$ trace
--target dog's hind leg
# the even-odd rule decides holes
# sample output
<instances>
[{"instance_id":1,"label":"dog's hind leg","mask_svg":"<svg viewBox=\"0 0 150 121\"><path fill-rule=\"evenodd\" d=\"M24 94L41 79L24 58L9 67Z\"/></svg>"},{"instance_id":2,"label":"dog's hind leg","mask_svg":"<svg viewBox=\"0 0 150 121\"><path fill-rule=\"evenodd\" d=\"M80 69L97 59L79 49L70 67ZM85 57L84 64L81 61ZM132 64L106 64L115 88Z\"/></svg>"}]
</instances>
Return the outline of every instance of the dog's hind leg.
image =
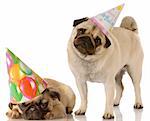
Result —
<instances>
[{"instance_id":1,"label":"dog's hind leg","mask_svg":"<svg viewBox=\"0 0 150 121\"><path fill-rule=\"evenodd\" d=\"M73 108L71 107L66 107L66 112L67 114L71 114L73 112Z\"/></svg>"},{"instance_id":2,"label":"dog's hind leg","mask_svg":"<svg viewBox=\"0 0 150 121\"><path fill-rule=\"evenodd\" d=\"M119 72L118 72L115 78L116 82L116 93L115 97L114 106L118 106L120 102L122 95L124 87L122 83L122 79L124 74L126 70L126 67L125 67Z\"/></svg>"},{"instance_id":3,"label":"dog's hind leg","mask_svg":"<svg viewBox=\"0 0 150 121\"><path fill-rule=\"evenodd\" d=\"M129 74L132 80L134 88L135 94L135 103L134 108L137 109L142 109L143 108L141 96L141 91L140 84L142 73L142 63L140 66L140 62L137 64L133 64L128 66L127 71L128 69L128 74Z\"/></svg>"}]
</instances>

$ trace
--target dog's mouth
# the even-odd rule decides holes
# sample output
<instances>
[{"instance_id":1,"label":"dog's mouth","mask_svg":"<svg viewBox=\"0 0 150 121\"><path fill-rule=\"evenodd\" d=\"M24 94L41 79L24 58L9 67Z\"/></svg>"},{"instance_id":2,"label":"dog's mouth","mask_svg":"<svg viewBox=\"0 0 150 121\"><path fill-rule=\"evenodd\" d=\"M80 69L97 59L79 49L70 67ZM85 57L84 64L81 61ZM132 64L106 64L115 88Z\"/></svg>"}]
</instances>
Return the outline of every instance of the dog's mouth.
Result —
<instances>
[{"instance_id":1,"label":"dog's mouth","mask_svg":"<svg viewBox=\"0 0 150 121\"><path fill-rule=\"evenodd\" d=\"M31 120L40 120L45 119L45 114L46 116L47 112L49 112L48 108L47 110L40 109L39 106L32 106L26 110L23 114L22 116L24 119Z\"/></svg>"},{"instance_id":2,"label":"dog's mouth","mask_svg":"<svg viewBox=\"0 0 150 121\"><path fill-rule=\"evenodd\" d=\"M23 114L23 118L27 120L39 120L44 118L42 113L38 107L32 106L26 110Z\"/></svg>"},{"instance_id":3,"label":"dog's mouth","mask_svg":"<svg viewBox=\"0 0 150 121\"><path fill-rule=\"evenodd\" d=\"M92 35L88 34L81 34L83 35L79 35L75 37L74 41L74 45L80 53L84 54L85 55L94 55L96 50L96 46L97 48L100 44L101 46L101 40L98 36L94 39Z\"/></svg>"},{"instance_id":4,"label":"dog's mouth","mask_svg":"<svg viewBox=\"0 0 150 121\"><path fill-rule=\"evenodd\" d=\"M85 35L81 35L77 37L76 38L74 41L74 45L78 50L80 52L85 55L93 55L95 52L95 47L96 49L95 44L95 43L91 36Z\"/></svg>"}]
</instances>

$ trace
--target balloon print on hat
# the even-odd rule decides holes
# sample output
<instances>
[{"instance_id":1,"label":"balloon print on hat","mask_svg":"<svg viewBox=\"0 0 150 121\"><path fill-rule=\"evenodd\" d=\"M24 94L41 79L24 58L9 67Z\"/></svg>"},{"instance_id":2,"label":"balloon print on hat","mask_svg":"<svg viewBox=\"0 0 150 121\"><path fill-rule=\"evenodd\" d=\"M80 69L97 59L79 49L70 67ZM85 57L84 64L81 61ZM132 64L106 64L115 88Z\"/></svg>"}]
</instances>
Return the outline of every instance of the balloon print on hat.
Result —
<instances>
[{"instance_id":1,"label":"balloon print on hat","mask_svg":"<svg viewBox=\"0 0 150 121\"><path fill-rule=\"evenodd\" d=\"M12 57L7 53L6 52L6 57L7 67L10 68L12 66L13 62Z\"/></svg>"},{"instance_id":2,"label":"balloon print on hat","mask_svg":"<svg viewBox=\"0 0 150 121\"><path fill-rule=\"evenodd\" d=\"M20 61L19 63L21 71L25 74L30 75L32 74L32 70L23 63Z\"/></svg>"},{"instance_id":3,"label":"balloon print on hat","mask_svg":"<svg viewBox=\"0 0 150 121\"><path fill-rule=\"evenodd\" d=\"M19 87L22 93L26 98L31 99L35 97L36 97L37 90L37 86L35 80L29 77L25 77L21 80L20 81Z\"/></svg>"},{"instance_id":4,"label":"balloon print on hat","mask_svg":"<svg viewBox=\"0 0 150 121\"><path fill-rule=\"evenodd\" d=\"M10 82L10 90L11 98L13 98L14 97L16 101L19 101L17 102L21 101L21 100L23 96L19 89L17 89L17 85L14 83Z\"/></svg>"},{"instance_id":5,"label":"balloon print on hat","mask_svg":"<svg viewBox=\"0 0 150 121\"><path fill-rule=\"evenodd\" d=\"M24 77L26 76L20 71L20 68L18 64L14 64L10 67L9 72L9 73L11 81L17 84L19 81L20 80Z\"/></svg>"},{"instance_id":6,"label":"balloon print on hat","mask_svg":"<svg viewBox=\"0 0 150 121\"><path fill-rule=\"evenodd\" d=\"M9 77L9 85L11 93L11 100L9 100L13 103L22 103L30 100L39 95L46 89L47 83L45 83L45 81L32 70L25 64L15 55L8 49L7 50L6 54L7 66Z\"/></svg>"}]
</instances>

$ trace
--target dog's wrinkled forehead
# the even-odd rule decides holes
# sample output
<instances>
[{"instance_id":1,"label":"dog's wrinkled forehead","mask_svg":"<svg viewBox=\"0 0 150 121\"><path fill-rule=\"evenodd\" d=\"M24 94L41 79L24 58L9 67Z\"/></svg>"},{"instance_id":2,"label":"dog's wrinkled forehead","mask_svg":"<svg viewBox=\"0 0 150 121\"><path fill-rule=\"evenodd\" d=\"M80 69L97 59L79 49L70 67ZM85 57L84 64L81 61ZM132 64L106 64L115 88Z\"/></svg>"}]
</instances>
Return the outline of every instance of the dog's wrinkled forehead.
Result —
<instances>
[{"instance_id":1,"label":"dog's wrinkled forehead","mask_svg":"<svg viewBox=\"0 0 150 121\"><path fill-rule=\"evenodd\" d=\"M41 94L40 96L36 96L38 97L32 99L32 100L22 103L19 104L19 106L22 111L25 111L27 109L32 105L36 103L37 105L40 101L41 99L42 101L43 96Z\"/></svg>"},{"instance_id":2,"label":"dog's wrinkled forehead","mask_svg":"<svg viewBox=\"0 0 150 121\"><path fill-rule=\"evenodd\" d=\"M84 18L74 20L73 25L73 27L77 30L81 28L84 28L90 31L92 29L94 28L92 27L96 28L96 26L91 22L89 18L86 17Z\"/></svg>"},{"instance_id":3,"label":"dog's wrinkled forehead","mask_svg":"<svg viewBox=\"0 0 150 121\"><path fill-rule=\"evenodd\" d=\"M75 20L74 19L73 26L78 33L78 31L82 31L83 34L86 30L86 33L89 33L94 32L96 34L101 34L102 37L103 35L101 31L89 18L85 17L86 18L83 18Z\"/></svg>"}]
</instances>

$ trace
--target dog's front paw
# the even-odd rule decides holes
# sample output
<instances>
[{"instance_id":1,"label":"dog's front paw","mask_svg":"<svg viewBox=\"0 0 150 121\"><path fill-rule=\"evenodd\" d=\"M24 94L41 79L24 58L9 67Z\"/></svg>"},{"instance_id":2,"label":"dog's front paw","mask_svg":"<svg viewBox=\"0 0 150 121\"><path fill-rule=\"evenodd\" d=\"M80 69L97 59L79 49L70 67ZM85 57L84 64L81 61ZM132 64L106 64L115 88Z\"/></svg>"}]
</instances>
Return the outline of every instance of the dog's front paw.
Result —
<instances>
[{"instance_id":1,"label":"dog's front paw","mask_svg":"<svg viewBox=\"0 0 150 121\"><path fill-rule=\"evenodd\" d=\"M103 116L103 119L114 119L114 118L113 114L109 113L105 113Z\"/></svg>"},{"instance_id":2,"label":"dog's front paw","mask_svg":"<svg viewBox=\"0 0 150 121\"><path fill-rule=\"evenodd\" d=\"M75 112L75 115L85 115L85 110L79 109Z\"/></svg>"},{"instance_id":3,"label":"dog's front paw","mask_svg":"<svg viewBox=\"0 0 150 121\"><path fill-rule=\"evenodd\" d=\"M136 103L134 106L135 109L143 109L143 105L140 103Z\"/></svg>"},{"instance_id":4,"label":"dog's front paw","mask_svg":"<svg viewBox=\"0 0 150 121\"><path fill-rule=\"evenodd\" d=\"M13 119L17 119L21 118L21 114L17 111L19 110L10 110L12 111L8 111L6 114L7 117Z\"/></svg>"},{"instance_id":5,"label":"dog's front paw","mask_svg":"<svg viewBox=\"0 0 150 121\"><path fill-rule=\"evenodd\" d=\"M51 120L55 119L64 118L68 115L64 114L66 113L62 113L58 114L53 112L49 112L43 117L47 120Z\"/></svg>"},{"instance_id":6,"label":"dog's front paw","mask_svg":"<svg viewBox=\"0 0 150 121\"><path fill-rule=\"evenodd\" d=\"M50 120L54 119L54 114L50 112L48 112L45 116L44 118L48 120Z\"/></svg>"}]
</instances>

